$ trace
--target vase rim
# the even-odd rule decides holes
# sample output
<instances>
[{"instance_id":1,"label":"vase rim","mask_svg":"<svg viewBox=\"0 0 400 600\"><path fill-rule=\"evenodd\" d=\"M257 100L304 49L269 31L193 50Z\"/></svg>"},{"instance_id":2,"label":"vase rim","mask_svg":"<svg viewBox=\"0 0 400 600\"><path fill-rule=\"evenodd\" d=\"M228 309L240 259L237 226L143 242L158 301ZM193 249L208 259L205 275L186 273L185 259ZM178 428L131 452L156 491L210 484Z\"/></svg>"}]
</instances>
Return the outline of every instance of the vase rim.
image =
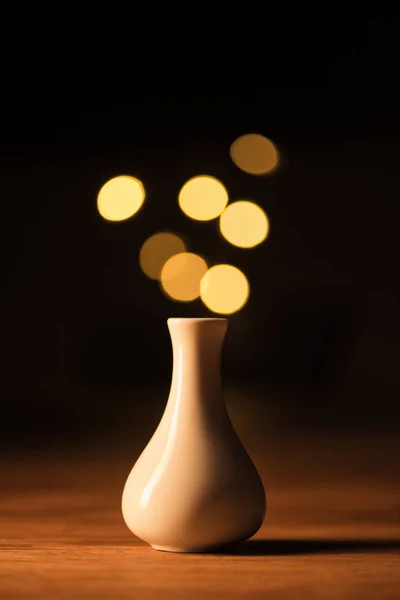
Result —
<instances>
[{"instance_id":1,"label":"vase rim","mask_svg":"<svg viewBox=\"0 0 400 600\"><path fill-rule=\"evenodd\" d=\"M171 317L167 319L167 322L199 322L214 322L219 321L226 322L229 320L226 318L216 318L210 317L202 318L180 317Z\"/></svg>"}]
</instances>

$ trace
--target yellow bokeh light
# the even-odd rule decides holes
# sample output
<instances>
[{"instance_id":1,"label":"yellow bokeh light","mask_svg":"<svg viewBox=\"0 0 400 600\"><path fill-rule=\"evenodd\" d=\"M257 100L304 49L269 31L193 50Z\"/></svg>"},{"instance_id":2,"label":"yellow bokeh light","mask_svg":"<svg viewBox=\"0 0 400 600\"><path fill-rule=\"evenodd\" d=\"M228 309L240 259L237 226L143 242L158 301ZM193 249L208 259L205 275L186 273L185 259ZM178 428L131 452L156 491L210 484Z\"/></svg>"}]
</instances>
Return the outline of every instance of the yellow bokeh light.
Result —
<instances>
[{"instance_id":1,"label":"yellow bokeh light","mask_svg":"<svg viewBox=\"0 0 400 600\"><path fill-rule=\"evenodd\" d=\"M230 154L233 161L240 169L250 174L257 175L264 175L273 171L277 168L279 161L279 153L274 143L267 138L259 134L246 134L235 140L231 146L230 150Z\"/></svg>"},{"instance_id":2,"label":"yellow bokeh light","mask_svg":"<svg viewBox=\"0 0 400 600\"><path fill-rule=\"evenodd\" d=\"M242 248L250 248L256 246L265 240L269 231L269 221L263 209L253 202L247 201L237 201L227 206L220 218L220 230L224 238L232 244Z\"/></svg>"},{"instance_id":3,"label":"yellow bokeh light","mask_svg":"<svg viewBox=\"0 0 400 600\"><path fill-rule=\"evenodd\" d=\"M201 298L203 302L211 311L221 314L230 314L239 311L245 304L249 296L249 284L247 279L243 273L237 268L231 265L225 264L220 264L212 267L206 272L201 281L200 286Z\"/></svg>"},{"instance_id":4,"label":"yellow bokeh light","mask_svg":"<svg viewBox=\"0 0 400 600\"><path fill-rule=\"evenodd\" d=\"M196 299L200 294L200 282L203 276L207 271L208 268L205 260L196 254L184 252L176 255L170 258L165 264L161 273L161 285L166 294L175 300L186 302Z\"/></svg>"},{"instance_id":5,"label":"yellow bokeh light","mask_svg":"<svg viewBox=\"0 0 400 600\"><path fill-rule=\"evenodd\" d=\"M151 279L160 280L162 268L169 258L180 253L185 252L186 248L184 241L178 236L172 233L166 232L160 232L149 237L142 246L139 255L139 263L144 273Z\"/></svg>"},{"instance_id":6,"label":"yellow bokeh light","mask_svg":"<svg viewBox=\"0 0 400 600\"><path fill-rule=\"evenodd\" d=\"M179 194L179 203L180 207L185 214L191 218L196 220L205 221L217 218L225 208L228 202L228 194L226 189L222 183L217 179L211 176L202 175L193 178L187 181L183 186Z\"/></svg>"},{"instance_id":7,"label":"yellow bokeh light","mask_svg":"<svg viewBox=\"0 0 400 600\"><path fill-rule=\"evenodd\" d=\"M106 182L100 190L97 199L97 205L99 212L104 219L111 221L121 221L129 218L135 214L143 204L145 197L145 192L144 187L141 181L133 177L124 175L113 178Z\"/></svg>"}]
</instances>

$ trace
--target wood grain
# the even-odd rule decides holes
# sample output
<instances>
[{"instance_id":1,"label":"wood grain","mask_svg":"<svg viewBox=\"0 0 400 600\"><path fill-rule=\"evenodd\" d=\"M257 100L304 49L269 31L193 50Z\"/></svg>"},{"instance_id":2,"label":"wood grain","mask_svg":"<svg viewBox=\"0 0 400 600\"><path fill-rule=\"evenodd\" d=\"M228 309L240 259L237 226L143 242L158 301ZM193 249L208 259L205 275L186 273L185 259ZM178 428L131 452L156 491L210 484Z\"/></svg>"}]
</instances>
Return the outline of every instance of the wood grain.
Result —
<instances>
[{"instance_id":1,"label":"wood grain","mask_svg":"<svg viewBox=\"0 0 400 600\"><path fill-rule=\"evenodd\" d=\"M305 598L309 599L342 598L394 600L400 596L400 532L399 515L400 487L389 482L374 480L319 485L312 482L302 487L280 485L269 490L269 511L266 523L255 539L231 554L188 555L157 552L133 537L123 523L120 508L121 491L126 474L126 465L114 462L74 460L59 463L43 461L20 464L2 463L2 482L0 488L0 597L5 599L132 599L219 599L232 598L270 599Z\"/></svg>"}]
</instances>

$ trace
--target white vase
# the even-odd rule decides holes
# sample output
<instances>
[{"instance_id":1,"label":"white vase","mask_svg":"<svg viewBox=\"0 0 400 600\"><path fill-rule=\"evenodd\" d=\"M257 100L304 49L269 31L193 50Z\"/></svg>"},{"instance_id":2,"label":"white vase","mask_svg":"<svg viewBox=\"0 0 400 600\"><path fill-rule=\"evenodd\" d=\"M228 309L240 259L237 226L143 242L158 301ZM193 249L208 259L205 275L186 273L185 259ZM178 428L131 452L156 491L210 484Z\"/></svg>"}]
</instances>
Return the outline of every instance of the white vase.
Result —
<instances>
[{"instance_id":1,"label":"white vase","mask_svg":"<svg viewBox=\"0 0 400 600\"><path fill-rule=\"evenodd\" d=\"M228 323L224 318L173 318L168 320L173 350L173 372L169 399L161 420L154 434L128 476L122 496L122 513L127 526L135 535L149 543L154 549L175 552L206 552L228 544L244 541L256 533L264 520L266 509L265 493L260 477L232 426L222 397L220 368L221 350Z\"/></svg>"}]
</instances>

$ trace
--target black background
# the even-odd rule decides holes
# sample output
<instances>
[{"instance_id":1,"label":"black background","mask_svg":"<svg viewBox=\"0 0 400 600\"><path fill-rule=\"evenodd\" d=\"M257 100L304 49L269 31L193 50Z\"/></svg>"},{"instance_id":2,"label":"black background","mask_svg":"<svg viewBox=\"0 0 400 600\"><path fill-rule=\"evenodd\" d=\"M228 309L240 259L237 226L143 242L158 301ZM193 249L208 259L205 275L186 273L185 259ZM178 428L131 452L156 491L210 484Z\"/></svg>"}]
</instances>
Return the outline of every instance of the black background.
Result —
<instances>
[{"instance_id":1,"label":"black background","mask_svg":"<svg viewBox=\"0 0 400 600\"><path fill-rule=\"evenodd\" d=\"M271 39L269 31L253 49L236 32L215 65L212 55L197 55L190 68L181 63L179 74L158 65L157 75L141 60L132 61L131 70L114 76L110 66L97 61L102 78L90 83L82 70L81 79L72 81L59 62L34 71L26 49L23 73L11 62L12 76L3 83L0 147L0 192L2 211L3 266L2 270L3 362L0 438L4 451L69 448L113 440L133 430L145 439L157 423L168 392L171 368L170 343L165 321L170 316L208 316L208 310L198 301L187 305L171 302L140 270L137 256L143 242L154 232L168 230L182 234L193 251L203 254L211 263L229 262L244 270L251 285L251 297L243 310L231 317L224 353L224 377L235 420L315 431L393 432L399 422L399 320L398 263L400 132L398 78L398 25L382 22L340 19L324 27L304 26ZM266 209L272 227L266 243L245 251L228 245L219 235L216 224L191 221L178 210L177 197L180 187L190 177L204 172L222 179L232 199L253 199ZM143 181L148 196L143 208L131 219L117 224L104 221L97 212L96 195L104 182L119 174L132 174ZM229 146L239 135L260 132L275 141L282 157L281 169L269 177L260 178L241 173L229 158ZM245 56L237 40L248 48Z\"/></svg>"}]
</instances>

